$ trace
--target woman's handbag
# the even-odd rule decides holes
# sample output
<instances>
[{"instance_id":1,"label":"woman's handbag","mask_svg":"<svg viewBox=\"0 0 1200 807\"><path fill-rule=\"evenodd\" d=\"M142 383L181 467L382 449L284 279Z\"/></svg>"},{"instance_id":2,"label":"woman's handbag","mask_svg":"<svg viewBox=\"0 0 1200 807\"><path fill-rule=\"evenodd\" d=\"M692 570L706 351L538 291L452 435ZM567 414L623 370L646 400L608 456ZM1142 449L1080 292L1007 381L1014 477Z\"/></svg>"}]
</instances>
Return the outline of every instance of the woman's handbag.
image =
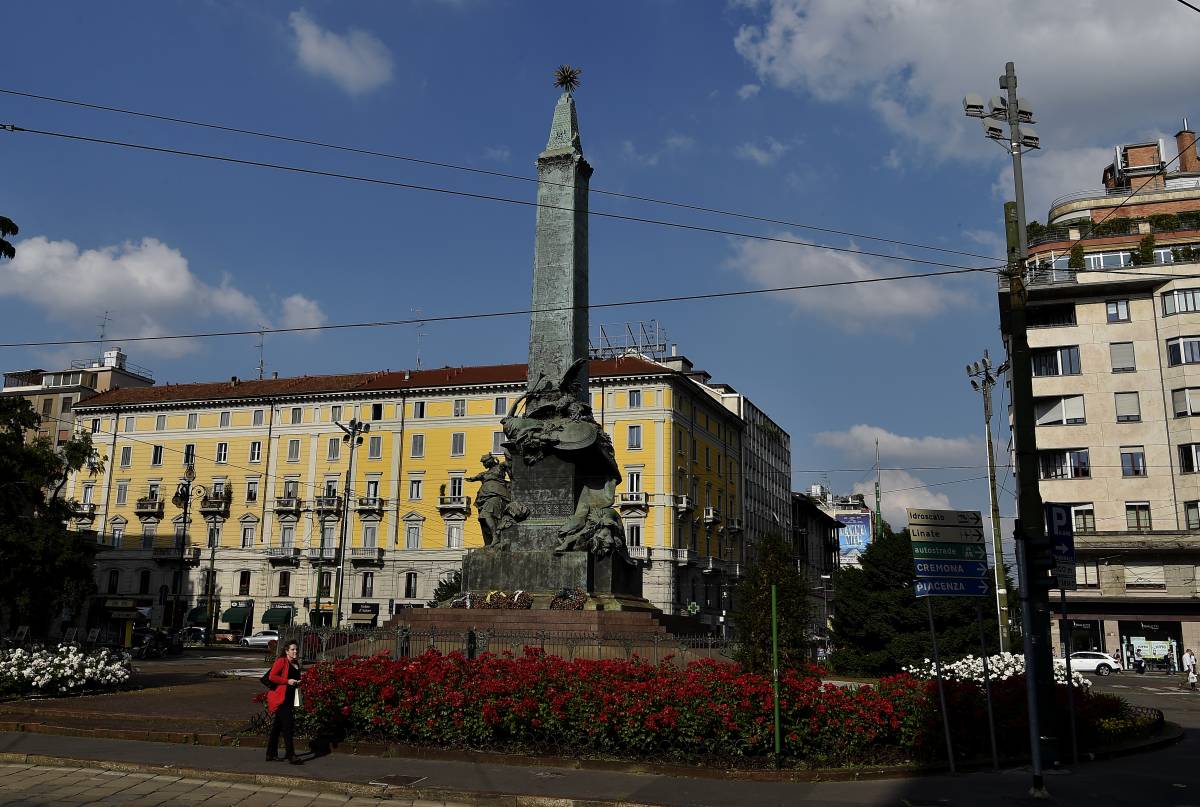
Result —
<instances>
[{"instance_id":1,"label":"woman's handbag","mask_svg":"<svg viewBox=\"0 0 1200 807\"><path fill-rule=\"evenodd\" d=\"M269 689L273 689L277 686L270 679L270 670L268 669L259 679L265 688Z\"/></svg>"}]
</instances>

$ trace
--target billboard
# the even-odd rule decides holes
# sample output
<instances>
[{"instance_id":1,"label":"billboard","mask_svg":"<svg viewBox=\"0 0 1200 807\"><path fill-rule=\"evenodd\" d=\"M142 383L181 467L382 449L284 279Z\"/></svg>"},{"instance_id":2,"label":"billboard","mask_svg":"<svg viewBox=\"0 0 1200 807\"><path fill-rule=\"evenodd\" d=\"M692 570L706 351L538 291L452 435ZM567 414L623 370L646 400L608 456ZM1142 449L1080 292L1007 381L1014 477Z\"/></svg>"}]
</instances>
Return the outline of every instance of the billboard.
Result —
<instances>
[{"instance_id":1,"label":"billboard","mask_svg":"<svg viewBox=\"0 0 1200 807\"><path fill-rule=\"evenodd\" d=\"M864 513L841 513L834 516L845 526L839 530L839 552L841 565L858 565L858 557L866 548L870 541L872 534L872 515L869 511Z\"/></svg>"}]
</instances>

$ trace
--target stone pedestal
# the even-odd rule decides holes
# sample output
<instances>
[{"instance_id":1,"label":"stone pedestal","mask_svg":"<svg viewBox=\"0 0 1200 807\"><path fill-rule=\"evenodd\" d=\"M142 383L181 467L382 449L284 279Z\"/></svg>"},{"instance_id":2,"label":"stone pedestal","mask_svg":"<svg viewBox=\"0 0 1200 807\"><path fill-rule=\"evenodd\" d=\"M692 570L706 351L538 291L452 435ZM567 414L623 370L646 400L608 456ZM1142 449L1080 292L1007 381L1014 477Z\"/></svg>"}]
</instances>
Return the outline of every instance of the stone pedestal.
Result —
<instances>
[{"instance_id":1,"label":"stone pedestal","mask_svg":"<svg viewBox=\"0 0 1200 807\"><path fill-rule=\"evenodd\" d=\"M482 549L469 551L463 561L463 590L483 594L497 590L511 592L522 590L534 595L542 594L553 595L564 589L581 589L600 602L611 601L615 608L645 607L637 602L643 603L640 568L612 555L600 559L586 552L569 552L557 553L547 550L521 550L501 551Z\"/></svg>"}]
</instances>

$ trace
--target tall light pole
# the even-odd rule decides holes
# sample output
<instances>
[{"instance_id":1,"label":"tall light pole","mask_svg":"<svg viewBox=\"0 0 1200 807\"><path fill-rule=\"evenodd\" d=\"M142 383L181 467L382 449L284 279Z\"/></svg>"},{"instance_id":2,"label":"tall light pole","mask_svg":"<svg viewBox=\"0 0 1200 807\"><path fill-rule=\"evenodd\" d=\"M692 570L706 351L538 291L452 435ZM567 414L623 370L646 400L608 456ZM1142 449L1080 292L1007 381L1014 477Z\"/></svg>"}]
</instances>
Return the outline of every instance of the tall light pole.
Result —
<instances>
[{"instance_id":1,"label":"tall light pole","mask_svg":"<svg viewBox=\"0 0 1200 807\"><path fill-rule=\"evenodd\" d=\"M991 518L992 522L996 602L999 636L999 650L1006 653L1009 649L1008 628L1008 609L1006 583L1003 564L1002 545L993 439L991 427L992 408L991 403L991 392L999 377L1009 369L1007 360L993 371L992 364L986 349L981 360L967 366L967 374L973 389L982 393L984 409L987 463L988 468Z\"/></svg>"},{"instance_id":2,"label":"tall light pole","mask_svg":"<svg viewBox=\"0 0 1200 807\"><path fill-rule=\"evenodd\" d=\"M347 426L339 422L334 422L344 433L342 441L349 445L349 460L343 497L343 509L338 548L335 615L336 622L335 627L340 628L343 616L344 578L346 542L351 508L351 497L356 448L362 443L363 439L361 435L370 431L370 424L352 418Z\"/></svg>"},{"instance_id":3,"label":"tall light pole","mask_svg":"<svg viewBox=\"0 0 1200 807\"><path fill-rule=\"evenodd\" d=\"M208 495L206 486L193 484L196 477L193 464L189 463L172 499L174 504L182 509L182 534L178 539L180 555L180 578L178 588L178 610L180 617L180 626L183 626L184 614L182 606L187 552L191 501L193 497L202 498ZM215 629L215 621L213 611L213 590L215 586L215 547L210 554L210 566L208 580L207 618L205 643L210 645Z\"/></svg>"},{"instance_id":4,"label":"tall light pole","mask_svg":"<svg viewBox=\"0 0 1200 807\"><path fill-rule=\"evenodd\" d=\"M973 94L964 98L964 114L981 119L985 136L1004 144L1013 162L1015 202L1006 207L1005 221L1009 244L1008 287L1008 322L1017 481L1019 485L1017 529L1015 533L1021 594L1033 775L1033 794L1046 795L1042 769L1043 757L1056 753L1053 667L1049 637L1049 592L1053 562L1051 547L1047 541L1040 490L1033 403L1031 358L1026 331L1026 263L1028 251L1022 165L1023 150L1041 147L1033 126L1032 110L1017 97L1017 79L1013 62L1008 62L998 85L1007 94L991 98L985 110L982 98ZM1009 124L1006 134L1000 122Z\"/></svg>"},{"instance_id":5,"label":"tall light pole","mask_svg":"<svg viewBox=\"0 0 1200 807\"><path fill-rule=\"evenodd\" d=\"M828 596L832 578L831 574L821 574L819 578L823 581L821 587L823 598L823 608L825 647L825 658L827 662L830 655L830 620Z\"/></svg>"}]
</instances>

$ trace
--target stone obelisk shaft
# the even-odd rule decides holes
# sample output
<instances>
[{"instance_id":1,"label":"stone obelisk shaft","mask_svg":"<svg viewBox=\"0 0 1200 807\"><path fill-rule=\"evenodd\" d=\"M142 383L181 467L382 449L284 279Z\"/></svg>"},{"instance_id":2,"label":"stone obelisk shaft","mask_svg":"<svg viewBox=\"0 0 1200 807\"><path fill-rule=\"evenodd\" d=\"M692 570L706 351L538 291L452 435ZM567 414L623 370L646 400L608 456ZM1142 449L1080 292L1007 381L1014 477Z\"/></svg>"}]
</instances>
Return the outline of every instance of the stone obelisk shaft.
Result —
<instances>
[{"instance_id":1,"label":"stone obelisk shaft","mask_svg":"<svg viewBox=\"0 0 1200 807\"><path fill-rule=\"evenodd\" d=\"M557 103L547 146L537 159L538 184L532 304L533 308L529 350L528 381L531 386L543 375L556 384L575 361L588 356L588 182L593 170L583 156L573 95L564 91ZM587 397L586 367L580 377L582 396Z\"/></svg>"}]
</instances>

